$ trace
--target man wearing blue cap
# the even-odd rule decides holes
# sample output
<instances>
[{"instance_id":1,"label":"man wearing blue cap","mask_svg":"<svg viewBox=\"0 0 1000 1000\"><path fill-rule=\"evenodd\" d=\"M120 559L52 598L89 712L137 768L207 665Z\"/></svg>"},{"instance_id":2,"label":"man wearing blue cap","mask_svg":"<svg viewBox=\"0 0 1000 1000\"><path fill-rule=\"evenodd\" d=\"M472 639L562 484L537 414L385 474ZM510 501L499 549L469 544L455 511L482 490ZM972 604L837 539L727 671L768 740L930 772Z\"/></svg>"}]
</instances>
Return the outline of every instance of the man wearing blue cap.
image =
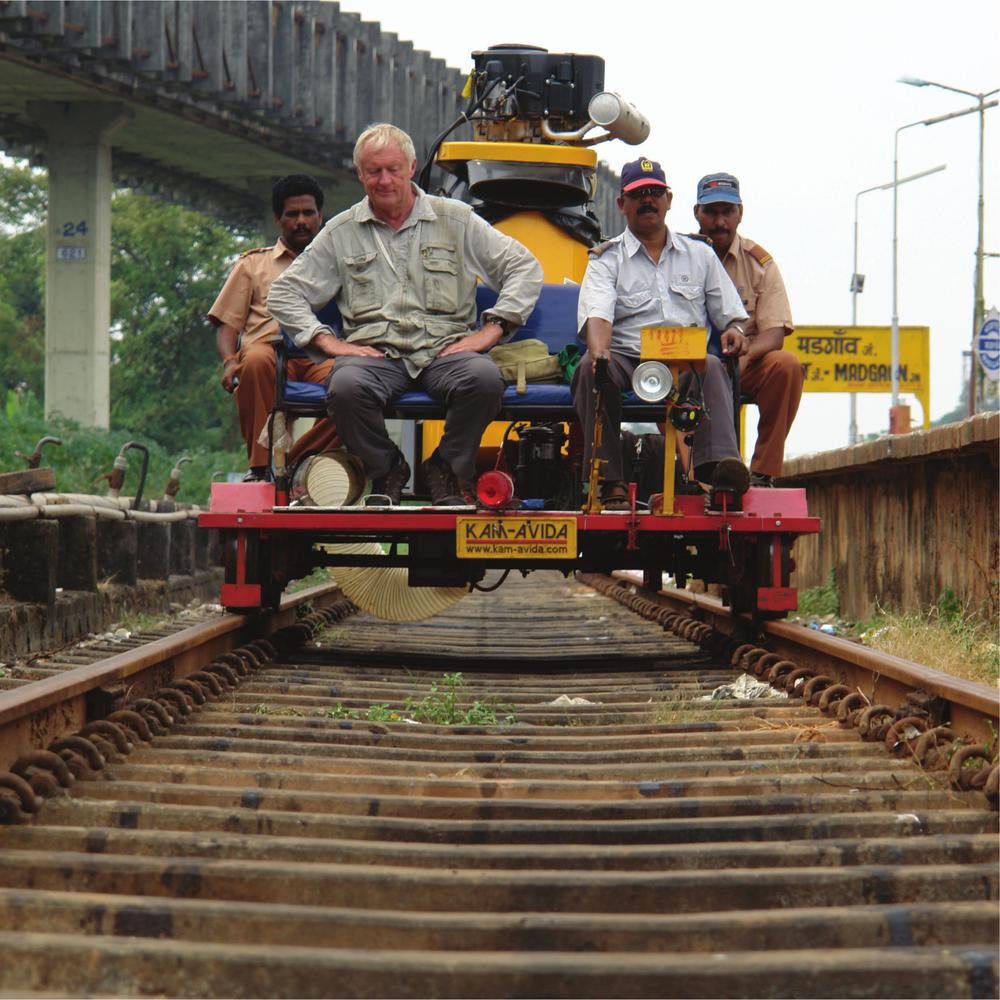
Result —
<instances>
[{"instance_id":1,"label":"man wearing blue cap","mask_svg":"<svg viewBox=\"0 0 1000 1000\"><path fill-rule=\"evenodd\" d=\"M739 357L747 348L742 325L748 318L735 289L708 243L674 233L664 223L673 198L660 164L645 158L626 164L621 173L621 193L617 203L628 225L622 234L592 249L579 296L578 327L586 338L587 351L573 378L573 398L588 450L593 437L595 413L593 388L596 358L607 357L609 377L618 389L630 387L632 374L640 359L640 328L647 326L714 326L721 331L721 352ZM740 457L733 421L732 388L719 358L709 354L700 387L706 414L693 435L695 479L742 494L749 484L749 474ZM603 399L605 418L603 422L601 500L607 510L627 507L620 439L621 401L619 392L606 392Z\"/></svg>"},{"instance_id":2,"label":"man wearing blue cap","mask_svg":"<svg viewBox=\"0 0 1000 1000\"><path fill-rule=\"evenodd\" d=\"M704 176L698 183L694 212L701 234L711 239L713 247L733 283L750 318L746 328L749 345L747 353L740 357L740 389L759 409L757 440L751 463L751 482L758 486L770 486L782 470L784 443L799 406L803 384L802 366L794 354L782 349L784 338L794 330L788 299L778 266L766 250L737 232L743 213L739 180L727 172Z\"/></svg>"}]
</instances>

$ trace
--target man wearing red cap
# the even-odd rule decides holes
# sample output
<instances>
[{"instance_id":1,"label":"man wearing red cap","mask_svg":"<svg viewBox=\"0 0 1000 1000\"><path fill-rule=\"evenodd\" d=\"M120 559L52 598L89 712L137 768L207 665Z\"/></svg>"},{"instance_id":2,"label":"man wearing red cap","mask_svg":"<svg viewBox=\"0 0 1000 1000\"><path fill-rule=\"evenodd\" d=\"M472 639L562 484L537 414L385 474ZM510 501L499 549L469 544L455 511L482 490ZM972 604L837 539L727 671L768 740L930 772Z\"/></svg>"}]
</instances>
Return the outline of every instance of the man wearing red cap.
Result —
<instances>
[{"instance_id":1,"label":"man wearing red cap","mask_svg":"<svg viewBox=\"0 0 1000 1000\"><path fill-rule=\"evenodd\" d=\"M708 243L671 232L664 221L673 199L660 164L645 158L626 164L621 173L621 193L617 202L628 226L622 234L592 249L579 297L578 324L588 348L572 382L574 406L583 427L587 448L593 439L594 409L594 376L597 358L607 357L609 378L618 389L628 388L640 355L640 329L647 326L713 326L721 331L721 353L739 357L747 348L743 328L748 316L731 281ZM700 386L705 413L693 436L695 479L741 494L748 488L749 474L740 457L734 425L731 384L719 358L709 354ZM627 507L620 439L621 401L619 392L605 392L603 399L605 418L603 422L601 500L607 510ZM691 375L682 379L681 392L690 392Z\"/></svg>"},{"instance_id":2,"label":"man wearing red cap","mask_svg":"<svg viewBox=\"0 0 1000 1000\"><path fill-rule=\"evenodd\" d=\"M749 344L747 353L740 357L740 391L759 407L759 418L756 443L751 463L751 483L756 486L772 486L774 477L781 475L785 440L798 409L803 387L802 367L796 355L782 349L784 338L794 330L789 302L778 266L766 250L736 231L744 215L738 179L731 174L718 173L705 176L699 181L694 212L701 234L711 239L713 247L733 283L750 318L746 327Z\"/></svg>"}]
</instances>

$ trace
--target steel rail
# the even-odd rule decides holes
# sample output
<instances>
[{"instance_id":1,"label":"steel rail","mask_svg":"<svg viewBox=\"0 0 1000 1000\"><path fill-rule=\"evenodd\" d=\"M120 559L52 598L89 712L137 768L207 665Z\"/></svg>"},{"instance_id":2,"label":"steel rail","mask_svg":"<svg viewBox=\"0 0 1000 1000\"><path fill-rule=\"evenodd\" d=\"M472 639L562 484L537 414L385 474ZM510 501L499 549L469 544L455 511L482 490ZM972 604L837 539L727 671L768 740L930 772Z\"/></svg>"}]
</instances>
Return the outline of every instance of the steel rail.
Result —
<instances>
[{"instance_id":1,"label":"steel rail","mask_svg":"<svg viewBox=\"0 0 1000 1000\"><path fill-rule=\"evenodd\" d=\"M802 666L834 675L841 682L860 689L868 696L895 706L903 703L910 692L919 691L948 702L952 728L981 742L995 738L1000 712L1000 693L997 689L843 639L780 620L753 622L749 615L733 615L720 599L712 595L665 587L656 592L646 590L651 600L705 622L721 634L737 638L758 631L767 649ZM641 573L620 570L611 577L646 591Z\"/></svg>"},{"instance_id":2,"label":"steel rail","mask_svg":"<svg viewBox=\"0 0 1000 1000\"><path fill-rule=\"evenodd\" d=\"M124 748L107 745L104 760L61 788L45 789L44 756L36 753L20 772L46 800L0 828L0 993L211 996L996 996L996 817L978 789L956 790L912 756L794 696L743 697L734 689L750 646L601 577L602 592L551 573L513 579L496 594L472 594L442 615L399 628L359 614L345 627L293 641L339 608L306 616L268 643L276 651L159 731ZM803 692L789 675L771 681L793 696ZM97 724L90 737L106 744L111 723ZM462 714L474 706L496 708L495 718ZM417 650L438 651L438 661L412 662ZM441 671L461 673L451 689Z\"/></svg>"},{"instance_id":3,"label":"steel rail","mask_svg":"<svg viewBox=\"0 0 1000 1000\"><path fill-rule=\"evenodd\" d=\"M8 768L22 753L48 744L113 710L127 692L130 697L146 697L156 688L200 669L207 662L255 639L262 638L294 622L300 608L309 603L319 608L331 603L341 592L333 583L309 588L283 598L279 610L252 616L228 614L216 621L196 625L126 652L0 693L0 772Z\"/></svg>"}]
</instances>

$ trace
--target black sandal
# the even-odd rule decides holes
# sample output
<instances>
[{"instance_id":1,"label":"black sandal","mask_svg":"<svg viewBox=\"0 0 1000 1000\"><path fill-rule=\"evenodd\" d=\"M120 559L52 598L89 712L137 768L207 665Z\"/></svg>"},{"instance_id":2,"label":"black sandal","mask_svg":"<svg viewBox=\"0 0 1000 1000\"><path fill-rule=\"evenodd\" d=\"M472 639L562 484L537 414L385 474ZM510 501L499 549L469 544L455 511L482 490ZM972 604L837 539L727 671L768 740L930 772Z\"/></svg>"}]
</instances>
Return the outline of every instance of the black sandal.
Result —
<instances>
[{"instance_id":1,"label":"black sandal","mask_svg":"<svg viewBox=\"0 0 1000 1000\"><path fill-rule=\"evenodd\" d=\"M609 482L600 485L600 500L603 510L622 511L630 510L630 506L625 485L621 482Z\"/></svg>"}]
</instances>

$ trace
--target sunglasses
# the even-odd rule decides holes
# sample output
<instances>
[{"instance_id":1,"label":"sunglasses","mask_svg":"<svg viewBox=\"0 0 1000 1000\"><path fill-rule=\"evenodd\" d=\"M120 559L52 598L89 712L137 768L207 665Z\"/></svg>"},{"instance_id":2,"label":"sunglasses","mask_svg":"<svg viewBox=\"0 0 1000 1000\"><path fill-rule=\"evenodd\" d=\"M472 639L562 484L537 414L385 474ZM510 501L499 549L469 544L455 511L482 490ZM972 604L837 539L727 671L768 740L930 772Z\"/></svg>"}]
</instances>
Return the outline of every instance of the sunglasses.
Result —
<instances>
[{"instance_id":1,"label":"sunglasses","mask_svg":"<svg viewBox=\"0 0 1000 1000\"><path fill-rule=\"evenodd\" d=\"M631 200L637 200L649 197L650 198L657 199L666 195L668 188L661 186L647 186L625 192L625 197Z\"/></svg>"}]
</instances>

